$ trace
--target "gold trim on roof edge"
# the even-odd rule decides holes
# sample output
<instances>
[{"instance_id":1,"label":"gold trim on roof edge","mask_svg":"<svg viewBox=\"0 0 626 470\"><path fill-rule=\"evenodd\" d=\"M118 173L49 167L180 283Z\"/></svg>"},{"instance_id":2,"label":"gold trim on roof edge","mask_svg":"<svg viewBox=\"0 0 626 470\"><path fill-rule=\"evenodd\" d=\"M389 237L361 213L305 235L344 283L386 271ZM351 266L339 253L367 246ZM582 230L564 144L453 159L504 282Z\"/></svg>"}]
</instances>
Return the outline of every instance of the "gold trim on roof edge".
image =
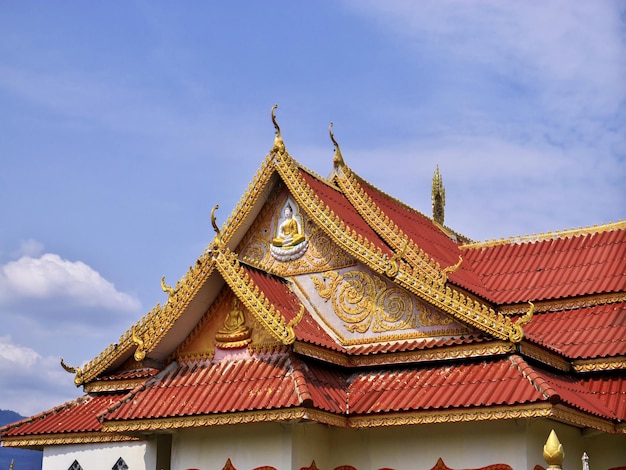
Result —
<instances>
[{"instance_id":1,"label":"gold trim on roof edge","mask_svg":"<svg viewBox=\"0 0 626 470\"><path fill-rule=\"evenodd\" d=\"M512 236L508 238L497 239L468 243L460 246L461 249L470 249L492 247L502 245L540 241L558 238L563 238L604 232L613 230L626 229L626 221L619 220L616 222L610 222L607 224L596 225L592 226L567 229L561 231L557 231L544 233L520 236Z\"/></svg>"},{"instance_id":2,"label":"gold trim on roof edge","mask_svg":"<svg viewBox=\"0 0 626 470\"><path fill-rule=\"evenodd\" d=\"M361 367L377 365L426 362L483 357L489 357L511 353L515 351L515 346L509 342L498 341L494 342L469 345L448 346L430 349L396 352L392 352L351 355L349 350L345 353L331 350L309 343L296 342L294 346L295 351L303 355L315 358L346 367Z\"/></svg>"},{"instance_id":3,"label":"gold trim on roof edge","mask_svg":"<svg viewBox=\"0 0 626 470\"><path fill-rule=\"evenodd\" d=\"M410 266L401 259L393 267L391 260L383 254L381 249L346 225L328 206L320 207L320 199L298 172L298 167L292 157L284 151L273 151L272 155L276 163L276 169L300 206L335 242L344 248L347 252L379 274L386 274L390 268L395 272L394 281L401 286L461 321L471 325L497 338L518 343L523 339L523 329L485 304L456 290L442 284L440 278L434 280L433 276L425 273L422 266Z\"/></svg>"},{"instance_id":4,"label":"gold trim on roof edge","mask_svg":"<svg viewBox=\"0 0 626 470\"><path fill-rule=\"evenodd\" d=\"M130 433L144 431L157 431L194 427L225 425L237 425L262 422L291 421L309 420L341 428L369 428L387 426L399 426L517 419L546 418L553 419L580 427L588 427L612 434L621 432L618 426L609 421L598 418L573 410L544 403L526 405L489 407L469 409L452 409L431 411L385 413L347 417L321 410L298 407L285 409L261 410L195 416L119 421L104 421L103 430L112 433Z\"/></svg>"},{"instance_id":5,"label":"gold trim on roof edge","mask_svg":"<svg viewBox=\"0 0 626 470\"><path fill-rule=\"evenodd\" d=\"M373 201L359 183L357 178L350 168L344 165L338 173L336 179L339 187L344 195L372 229L391 246L396 253L402 253L402 257L408 261L413 267L419 267L434 279L442 280L443 276L439 265L411 240L407 236Z\"/></svg>"},{"instance_id":6,"label":"gold trim on roof edge","mask_svg":"<svg viewBox=\"0 0 626 470\"><path fill-rule=\"evenodd\" d=\"M121 336L117 344L112 344L83 367L83 383L87 383L95 378L130 349L138 346L133 339L134 335L143 339L145 351L149 352L165 335L195 297L202 286L213 271L213 257L208 249L202 254L181 280L177 282L174 294L168 298L167 302L163 307L158 303L152 310L145 315Z\"/></svg>"},{"instance_id":7,"label":"gold trim on roof edge","mask_svg":"<svg viewBox=\"0 0 626 470\"><path fill-rule=\"evenodd\" d=\"M255 317L277 340L286 345L291 344L296 340L292 322L286 323L283 315L267 298L245 271L241 265L236 254L232 252L225 246L221 246L215 257L215 263L218 270L235 294ZM299 318L303 312L301 308Z\"/></svg>"},{"instance_id":8,"label":"gold trim on roof edge","mask_svg":"<svg viewBox=\"0 0 626 470\"><path fill-rule=\"evenodd\" d=\"M93 381L84 385L84 390L86 393L99 392L124 391L129 391L149 380L149 378L139 378L135 379L108 381Z\"/></svg>"},{"instance_id":9,"label":"gold trim on roof edge","mask_svg":"<svg viewBox=\"0 0 626 470\"><path fill-rule=\"evenodd\" d=\"M54 445L83 444L90 443L118 442L137 441L142 441L142 439L133 436L129 436L121 434L104 432L94 432L92 433L76 433L56 434L52 435L48 434L39 436L25 438L21 437L3 437L2 442L2 447L40 447Z\"/></svg>"},{"instance_id":10,"label":"gold trim on roof edge","mask_svg":"<svg viewBox=\"0 0 626 470\"><path fill-rule=\"evenodd\" d=\"M172 293L168 292L168 300L163 307L159 303L155 306L121 336L117 344L111 344L97 356L87 363L82 369L78 368L75 382L77 386L90 382L131 349L135 347L132 337L132 331L135 327L136 334L143 338L145 351L149 353L169 330L195 296L213 270L212 261L208 247L197 261L177 284ZM265 186L274 172L274 167L268 154L237 205L223 226L220 235L223 243L227 243L249 214L260 195L261 191ZM78 376L78 369L83 374Z\"/></svg>"},{"instance_id":11,"label":"gold trim on roof edge","mask_svg":"<svg viewBox=\"0 0 626 470\"><path fill-rule=\"evenodd\" d=\"M576 372L596 372L616 370L622 370L626 369L626 356L619 356L621 357L592 359L588 360L577 360L573 362L572 367Z\"/></svg>"},{"instance_id":12,"label":"gold trim on roof edge","mask_svg":"<svg viewBox=\"0 0 626 470\"><path fill-rule=\"evenodd\" d=\"M535 312L546 312L566 310L586 307L590 307L607 304L626 302L626 292L618 292L620 293L597 294L581 297L553 300L535 302ZM516 315L527 311L528 303L519 303L499 307L498 310L502 315Z\"/></svg>"}]
</instances>

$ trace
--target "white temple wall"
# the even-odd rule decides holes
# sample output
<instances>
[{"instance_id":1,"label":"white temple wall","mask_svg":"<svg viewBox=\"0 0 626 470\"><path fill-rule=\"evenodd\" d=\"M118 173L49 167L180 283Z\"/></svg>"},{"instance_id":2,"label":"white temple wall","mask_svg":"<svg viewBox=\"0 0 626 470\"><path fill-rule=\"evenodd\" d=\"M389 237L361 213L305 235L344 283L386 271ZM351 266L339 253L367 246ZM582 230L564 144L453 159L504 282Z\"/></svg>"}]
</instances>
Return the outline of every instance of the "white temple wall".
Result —
<instances>
[{"instance_id":1,"label":"white temple wall","mask_svg":"<svg viewBox=\"0 0 626 470\"><path fill-rule=\"evenodd\" d=\"M333 430L331 439L333 460L331 467L349 464L360 470L388 467L398 470L428 470L434 466L440 457L449 468L477 468L496 463L506 463L516 469L527 470L524 430L524 426L512 421L500 422L458 423L375 428L359 430Z\"/></svg>"},{"instance_id":2,"label":"white temple wall","mask_svg":"<svg viewBox=\"0 0 626 470\"><path fill-rule=\"evenodd\" d=\"M280 469L291 469L291 455L292 455L290 426L277 423L260 423L254 424L230 426L231 425L179 430L173 437L172 444L172 470L181 470L191 468L205 470L222 469L229 458L236 469L241 470L253 469L260 466L267 465Z\"/></svg>"},{"instance_id":3,"label":"white temple wall","mask_svg":"<svg viewBox=\"0 0 626 470\"><path fill-rule=\"evenodd\" d=\"M51 446L44 447L42 470L68 470L76 459L84 470L111 470L119 458L123 458L130 470L154 470L156 463L155 446L150 442L126 442L124 443L103 443Z\"/></svg>"},{"instance_id":4,"label":"white temple wall","mask_svg":"<svg viewBox=\"0 0 626 470\"><path fill-rule=\"evenodd\" d=\"M359 470L376 470L382 468L391 468L395 470L430 470L440 457L449 468L478 468L499 463L510 465L515 470L532 470L537 464L547 468L542 452L551 429L555 430L565 449L566 456L563 468L567 470L580 470L582 452L586 451L591 458L591 470L602 470L626 464L626 436L584 432L578 428L554 421L521 419L490 422L458 423L354 429L339 429L314 423L265 423L180 430L175 433L172 442L172 470L198 469L203 470L221 470L229 458L237 470L249 470L266 465L282 470L298 469L310 466L313 459L320 470L332 470L341 465L350 465Z\"/></svg>"}]
</instances>

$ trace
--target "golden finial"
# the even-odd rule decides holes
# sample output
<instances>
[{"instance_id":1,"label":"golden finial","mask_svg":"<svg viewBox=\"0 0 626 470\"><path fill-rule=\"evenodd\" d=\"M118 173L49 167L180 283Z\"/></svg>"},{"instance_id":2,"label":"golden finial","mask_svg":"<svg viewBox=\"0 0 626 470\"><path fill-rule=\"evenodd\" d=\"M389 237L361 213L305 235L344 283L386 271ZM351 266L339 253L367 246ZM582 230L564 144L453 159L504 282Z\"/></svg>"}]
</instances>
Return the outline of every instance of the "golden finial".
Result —
<instances>
[{"instance_id":1,"label":"golden finial","mask_svg":"<svg viewBox=\"0 0 626 470\"><path fill-rule=\"evenodd\" d=\"M76 368L73 367L68 365L65 363L63 358L60 358L60 363L62 367L66 372L74 374L76 372Z\"/></svg>"},{"instance_id":2,"label":"golden finial","mask_svg":"<svg viewBox=\"0 0 626 470\"><path fill-rule=\"evenodd\" d=\"M457 271L461 265L463 261L463 259L460 255L459 258L456 264L447 267L442 270L442 284L446 284L448 275L453 273Z\"/></svg>"},{"instance_id":3,"label":"golden finial","mask_svg":"<svg viewBox=\"0 0 626 470\"><path fill-rule=\"evenodd\" d=\"M276 134L272 151L274 152L279 151L284 151L285 147L282 138L280 128L277 123L274 110L279 107L276 103L271 110L271 116L273 124L276 130Z\"/></svg>"},{"instance_id":4,"label":"golden finial","mask_svg":"<svg viewBox=\"0 0 626 470\"><path fill-rule=\"evenodd\" d=\"M14 459L12 459L9 467L9 470L14 470Z\"/></svg>"},{"instance_id":5,"label":"golden finial","mask_svg":"<svg viewBox=\"0 0 626 470\"><path fill-rule=\"evenodd\" d=\"M64 361L62 357L60 361L62 368L69 373L75 373L75 374L74 382L77 387L83 383L83 373L81 368L79 367L74 367L67 365Z\"/></svg>"},{"instance_id":6,"label":"golden finial","mask_svg":"<svg viewBox=\"0 0 626 470\"><path fill-rule=\"evenodd\" d=\"M132 339L133 343L137 345L137 347L134 353L134 357L137 362L142 362L146 355L146 351L144 345L144 341L137 335L134 325L132 328Z\"/></svg>"},{"instance_id":7,"label":"golden finial","mask_svg":"<svg viewBox=\"0 0 626 470\"><path fill-rule=\"evenodd\" d=\"M442 180L438 165L437 165L435 173L433 177L432 184L432 200L433 220L440 225L444 224L445 191Z\"/></svg>"},{"instance_id":8,"label":"golden finial","mask_svg":"<svg viewBox=\"0 0 626 470\"><path fill-rule=\"evenodd\" d=\"M218 242L221 242L221 233L219 227L218 228L216 221L215 212L218 208L219 210L219 206L217 203L213 208L211 212L211 223L215 232L216 232L216 238Z\"/></svg>"},{"instance_id":9,"label":"golden finial","mask_svg":"<svg viewBox=\"0 0 626 470\"><path fill-rule=\"evenodd\" d=\"M330 137L335 149L335 153L333 161L334 168L338 168L344 166L344 162L341 151L339 145L335 139L332 129L334 124L331 122L329 126L329 131Z\"/></svg>"},{"instance_id":10,"label":"golden finial","mask_svg":"<svg viewBox=\"0 0 626 470\"><path fill-rule=\"evenodd\" d=\"M163 291L164 292L168 293L168 297L172 296L175 292L175 289L165 284L165 276L163 276L161 280L161 287Z\"/></svg>"},{"instance_id":11,"label":"golden finial","mask_svg":"<svg viewBox=\"0 0 626 470\"><path fill-rule=\"evenodd\" d=\"M557 469L561 469L564 459L565 455L563 447L560 442L554 430L551 430L549 436L543 449L543 455L544 459L548 465L548 468Z\"/></svg>"},{"instance_id":12,"label":"golden finial","mask_svg":"<svg viewBox=\"0 0 626 470\"><path fill-rule=\"evenodd\" d=\"M533 302L529 301L528 302L529 306L529 310L516 322L517 325L522 326L526 325L531 321L535 311L535 306Z\"/></svg>"}]
</instances>

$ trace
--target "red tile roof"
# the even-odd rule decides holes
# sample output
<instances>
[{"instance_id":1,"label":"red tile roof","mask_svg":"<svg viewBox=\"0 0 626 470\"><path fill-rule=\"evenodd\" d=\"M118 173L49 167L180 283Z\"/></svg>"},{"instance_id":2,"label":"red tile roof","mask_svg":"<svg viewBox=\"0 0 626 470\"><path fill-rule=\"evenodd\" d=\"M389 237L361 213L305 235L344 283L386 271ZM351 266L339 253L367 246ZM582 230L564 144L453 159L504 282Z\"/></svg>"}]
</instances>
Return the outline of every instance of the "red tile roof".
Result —
<instances>
[{"instance_id":1,"label":"red tile roof","mask_svg":"<svg viewBox=\"0 0 626 470\"><path fill-rule=\"evenodd\" d=\"M127 392L118 392L95 395L85 395L40 414L16 423L5 426L1 432L3 438L31 435L89 432L99 432L103 427L98 419L98 415L121 399Z\"/></svg>"},{"instance_id":2,"label":"red tile roof","mask_svg":"<svg viewBox=\"0 0 626 470\"><path fill-rule=\"evenodd\" d=\"M301 175L319 198L322 204L327 206L346 224L347 228L353 229L356 233L376 246L381 249L383 254L390 257L393 256L393 252L389 247L367 223L363 219L342 193L317 179L305 171L300 170Z\"/></svg>"},{"instance_id":3,"label":"red tile roof","mask_svg":"<svg viewBox=\"0 0 626 470\"><path fill-rule=\"evenodd\" d=\"M457 264L459 257L465 255L454 240L440 229L431 219L388 196L364 181L360 180L361 187L378 207L420 248L439 264L442 269ZM458 269L448 277L451 282L466 288L480 295L484 295L485 288L480 279L469 266L462 262Z\"/></svg>"},{"instance_id":4,"label":"red tile roof","mask_svg":"<svg viewBox=\"0 0 626 470\"><path fill-rule=\"evenodd\" d=\"M626 290L626 229L616 229L581 235L528 242L503 244L489 247L467 248L463 257L480 278L487 288L489 299L499 304L507 304L536 300L555 299L601 293L617 292Z\"/></svg>"},{"instance_id":5,"label":"red tile roof","mask_svg":"<svg viewBox=\"0 0 626 470\"><path fill-rule=\"evenodd\" d=\"M554 312L536 313L530 323L524 327L525 337L531 341L562 353L566 357L570 359L587 359L620 356L626 355L626 302L615 303Z\"/></svg>"},{"instance_id":6,"label":"red tile roof","mask_svg":"<svg viewBox=\"0 0 626 470\"><path fill-rule=\"evenodd\" d=\"M520 405L541 402L563 402L575 408L608 419L616 418L614 412L594 397L592 393L572 378L549 373L531 366L517 355L510 358L476 363L463 363L445 366L441 365L421 368L401 368L355 373L349 379L349 399L348 406L350 414L367 414L385 412L440 410L444 409L507 405Z\"/></svg>"},{"instance_id":7,"label":"red tile roof","mask_svg":"<svg viewBox=\"0 0 626 470\"><path fill-rule=\"evenodd\" d=\"M622 422L626 421L626 376L620 372L599 376L595 375L590 377L582 377L581 384L592 393L594 397L603 402L605 406L612 410Z\"/></svg>"},{"instance_id":8,"label":"red tile roof","mask_svg":"<svg viewBox=\"0 0 626 470\"><path fill-rule=\"evenodd\" d=\"M173 363L155 378L147 382L146 386L132 393L106 415L106 420L135 419L144 419L272 409L314 405L322 409L336 411L336 404L329 402L321 383L329 383L329 378L320 372L320 378L310 373L308 368L290 354L277 353L252 356L244 359L223 360L219 362L202 361L179 364Z\"/></svg>"}]
</instances>

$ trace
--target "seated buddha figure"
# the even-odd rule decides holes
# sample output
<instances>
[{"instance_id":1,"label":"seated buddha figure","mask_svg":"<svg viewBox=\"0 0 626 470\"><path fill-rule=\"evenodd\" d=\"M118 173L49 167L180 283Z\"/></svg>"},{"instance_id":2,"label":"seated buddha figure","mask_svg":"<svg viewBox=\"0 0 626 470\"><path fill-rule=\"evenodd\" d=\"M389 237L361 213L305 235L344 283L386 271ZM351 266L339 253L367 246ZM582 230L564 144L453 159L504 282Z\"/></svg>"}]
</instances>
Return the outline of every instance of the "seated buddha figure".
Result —
<instances>
[{"instance_id":1,"label":"seated buddha figure","mask_svg":"<svg viewBox=\"0 0 626 470\"><path fill-rule=\"evenodd\" d=\"M305 240L305 237L301 230L300 224L297 219L293 217L293 210L289 202L284 209L284 219L278 228L276 237L272 239L272 245L279 247L290 247L295 246Z\"/></svg>"},{"instance_id":2,"label":"seated buddha figure","mask_svg":"<svg viewBox=\"0 0 626 470\"><path fill-rule=\"evenodd\" d=\"M232 308L225 318L223 327L219 329L215 336L219 346L228 348L229 347L235 347L248 344L251 333L250 328L245 325L245 318L243 312L239 307L239 302L235 296L232 303Z\"/></svg>"}]
</instances>

